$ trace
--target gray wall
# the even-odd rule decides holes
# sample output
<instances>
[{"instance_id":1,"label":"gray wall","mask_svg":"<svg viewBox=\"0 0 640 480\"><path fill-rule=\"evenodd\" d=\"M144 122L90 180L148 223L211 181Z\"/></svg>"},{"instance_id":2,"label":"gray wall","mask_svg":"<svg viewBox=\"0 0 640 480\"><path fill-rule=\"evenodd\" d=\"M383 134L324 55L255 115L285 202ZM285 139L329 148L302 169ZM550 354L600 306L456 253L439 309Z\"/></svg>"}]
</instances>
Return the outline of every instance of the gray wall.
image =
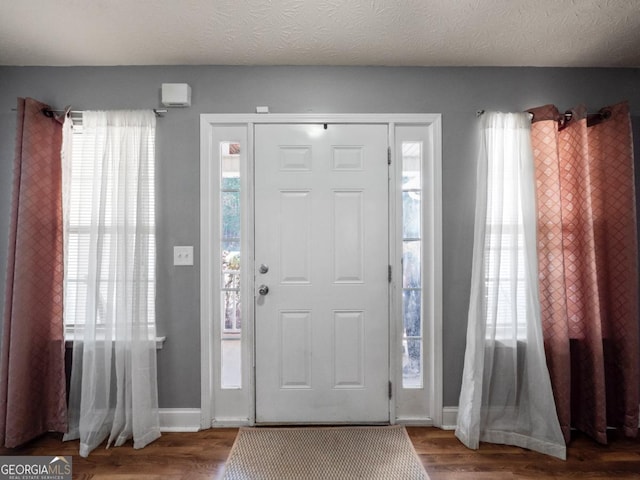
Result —
<instances>
[{"instance_id":1,"label":"gray wall","mask_svg":"<svg viewBox=\"0 0 640 480\"><path fill-rule=\"evenodd\" d=\"M247 67L179 66L175 67L121 67L73 68L0 67L0 253L0 291L4 292L10 193L16 112L11 112L18 96L30 96L59 108L70 104L76 109L150 108L159 106L159 89L162 82L186 82L192 86L192 108L172 110L158 122L157 137L158 276L157 303L159 332L169 338L158 356L160 407L200 407L199 270L199 113L253 113L256 105L268 105L272 113L328 112L333 113L442 113L443 122L443 179L444 405L457 406L462 372L470 276L473 228L477 123L476 110L518 111L552 102L562 109L584 102L592 110L627 99L635 116L640 116L640 69L454 68L310 67ZM195 268L172 267L172 245L195 245Z\"/></svg>"}]
</instances>

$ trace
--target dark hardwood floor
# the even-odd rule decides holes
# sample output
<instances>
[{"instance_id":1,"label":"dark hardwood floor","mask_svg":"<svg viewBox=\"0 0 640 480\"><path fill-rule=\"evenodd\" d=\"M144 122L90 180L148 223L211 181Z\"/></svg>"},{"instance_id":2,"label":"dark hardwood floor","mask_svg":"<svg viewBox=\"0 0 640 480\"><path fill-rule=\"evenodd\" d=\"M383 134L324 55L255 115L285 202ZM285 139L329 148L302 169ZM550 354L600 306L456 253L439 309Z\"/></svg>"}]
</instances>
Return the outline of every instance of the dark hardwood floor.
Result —
<instances>
[{"instance_id":1,"label":"dark hardwood floor","mask_svg":"<svg viewBox=\"0 0 640 480\"><path fill-rule=\"evenodd\" d=\"M563 461L515 447L487 444L483 443L478 451L467 450L454 436L452 431L421 427L406 427L414 446L432 480L539 479L640 479L640 438L632 440L619 437L612 431L609 446L599 445L584 436L577 435L568 448L568 460ZM48 434L19 449L0 449L0 455L73 455L74 479L112 479L123 480L131 478L147 480L186 479L214 479L219 477L236 435L238 429L211 429L195 433L164 433L161 438L144 449L134 450L129 446L106 449L100 446L86 460L78 456L78 441L62 443L60 434Z\"/></svg>"}]
</instances>

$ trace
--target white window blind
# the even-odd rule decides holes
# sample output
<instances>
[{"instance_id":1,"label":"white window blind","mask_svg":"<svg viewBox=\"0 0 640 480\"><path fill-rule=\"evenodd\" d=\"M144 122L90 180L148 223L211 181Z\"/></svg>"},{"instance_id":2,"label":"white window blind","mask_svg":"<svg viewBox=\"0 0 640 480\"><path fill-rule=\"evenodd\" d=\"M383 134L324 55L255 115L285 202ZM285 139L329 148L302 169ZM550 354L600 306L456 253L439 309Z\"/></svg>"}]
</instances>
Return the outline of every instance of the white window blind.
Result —
<instances>
[{"instance_id":1,"label":"white window blind","mask_svg":"<svg viewBox=\"0 0 640 480\"><path fill-rule=\"evenodd\" d=\"M525 268L525 243L520 194L520 181L518 166L514 160L510 158L504 162L493 162L488 179L488 203L485 238L485 280L486 306L489 318L495 319L486 324L486 339L509 340L526 339L527 313L526 307L527 275Z\"/></svg>"},{"instance_id":2,"label":"white window blind","mask_svg":"<svg viewBox=\"0 0 640 480\"><path fill-rule=\"evenodd\" d=\"M91 211L81 207L91 204L94 180L99 171L97 166L99 161L96 157L96 143L85 141L82 125L75 124L73 128L72 141L72 154L70 166L69 199L67 224L67 242L65 280L65 327L71 327L85 324L85 308L87 297L87 276L89 265L89 245L91 218ZM155 323L155 313L156 247L154 238L150 245L147 261L149 266L148 289L148 323ZM146 148L150 151L148 170L151 188L154 188L155 167L154 162L154 134L149 138ZM113 218L104 218L103 227L108 240L109 230L115 231L118 219ZM150 233L155 236L155 215L150 215L141 220ZM106 278L99 284L101 300L106 298L108 285ZM114 191L107 190L102 201L110 205ZM148 200L154 204L148 206L151 213L155 211L155 192L152 191ZM104 258L108 258L110 241L103 242L107 249ZM99 301L96 307L99 312L107 307ZM98 313L98 320L103 316Z\"/></svg>"}]
</instances>

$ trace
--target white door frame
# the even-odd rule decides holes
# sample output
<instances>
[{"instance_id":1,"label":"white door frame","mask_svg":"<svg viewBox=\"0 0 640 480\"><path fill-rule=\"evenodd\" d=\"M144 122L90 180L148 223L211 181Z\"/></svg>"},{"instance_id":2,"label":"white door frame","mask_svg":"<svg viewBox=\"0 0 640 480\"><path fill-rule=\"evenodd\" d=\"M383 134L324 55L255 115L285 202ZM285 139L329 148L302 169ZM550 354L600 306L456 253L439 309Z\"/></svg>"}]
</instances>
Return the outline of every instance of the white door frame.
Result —
<instances>
[{"instance_id":1,"label":"white door frame","mask_svg":"<svg viewBox=\"0 0 640 480\"><path fill-rule=\"evenodd\" d=\"M423 372L429 384L428 395L432 412L428 419L416 419L415 423L442 426L442 267L441 218L442 197L441 188L442 139L440 114L201 114L200 128L200 267L201 385L201 428L205 429L214 426L250 425L255 423L254 339L254 321L253 301L244 301L243 326L246 365L243 372L247 378L241 393L243 412L226 415L216 386L219 381L219 359L215 356L218 337L215 326L219 311L217 293L213 287L217 284L218 266L214 264L213 241L216 237L217 220L212 217L210 205L218 205L218 187L214 182L217 177L212 166L216 128L234 126L245 128L246 160L243 182L246 214L243 223L243 271L254 272L253 197L253 125L269 123L297 123L388 124L392 161L395 156L395 126L423 126L429 140L426 155L430 160L425 177L430 180L424 203L426 227L433 234L423 254L423 265L430 265L425 271L425 317L431 319L425 326L425 365L429 367ZM401 381L398 364L401 329L400 322L392 322L389 332L390 375L395 389ZM396 168L390 168L389 243L390 252L397 252L397 207ZM396 299L402 296L396 292L402 288L400 275L395 275L390 285L390 307L389 318L397 318L402 308ZM254 299L254 281L245 274L242 283L242 299ZM395 394L390 401L390 422L396 422ZM392 262L392 271L401 272L400 260ZM238 404L236 391L233 403Z\"/></svg>"}]
</instances>

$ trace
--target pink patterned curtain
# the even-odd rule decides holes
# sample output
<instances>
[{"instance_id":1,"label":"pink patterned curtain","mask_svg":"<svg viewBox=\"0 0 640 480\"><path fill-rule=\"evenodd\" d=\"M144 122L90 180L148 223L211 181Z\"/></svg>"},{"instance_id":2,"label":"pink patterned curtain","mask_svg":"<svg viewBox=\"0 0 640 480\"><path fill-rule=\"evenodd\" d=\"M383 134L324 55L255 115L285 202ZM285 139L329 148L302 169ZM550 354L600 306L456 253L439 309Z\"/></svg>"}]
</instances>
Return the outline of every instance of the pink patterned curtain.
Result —
<instances>
[{"instance_id":1,"label":"pink patterned curtain","mask_svg":"<svg viewBox=\"0 0 640 480\"><path fill-rule=\"evenodd\" d=\"M61 186L61 160L62 124L56 119L45 116L42 110L50 107L32 99L18 99L17 130L11 219L0 369L0 444L7 447L16 447L48 431L65 432L67 427L62 304L63 294L63 244Z\"/></svg>"},{"instance_id":2,"label":"pink patterned curtain","mask_svg":"<svg viewBox=\"0 0 640 480\"><path fill-rule=\"evenodd\" d=\"M533 109L532 141L536 168L538 220L539 287L546 354L559 418L566 442L570 437L570 428L577 428L602 443L607 443L606 427L621 428L627 436L636 437L638 430L639 386L638 248L637 242L632 137L628 104L623 103L601 109L598 116L588 116L583 105L574 109L568 122L552 104Z\"/></svg>"}]
</instances>

